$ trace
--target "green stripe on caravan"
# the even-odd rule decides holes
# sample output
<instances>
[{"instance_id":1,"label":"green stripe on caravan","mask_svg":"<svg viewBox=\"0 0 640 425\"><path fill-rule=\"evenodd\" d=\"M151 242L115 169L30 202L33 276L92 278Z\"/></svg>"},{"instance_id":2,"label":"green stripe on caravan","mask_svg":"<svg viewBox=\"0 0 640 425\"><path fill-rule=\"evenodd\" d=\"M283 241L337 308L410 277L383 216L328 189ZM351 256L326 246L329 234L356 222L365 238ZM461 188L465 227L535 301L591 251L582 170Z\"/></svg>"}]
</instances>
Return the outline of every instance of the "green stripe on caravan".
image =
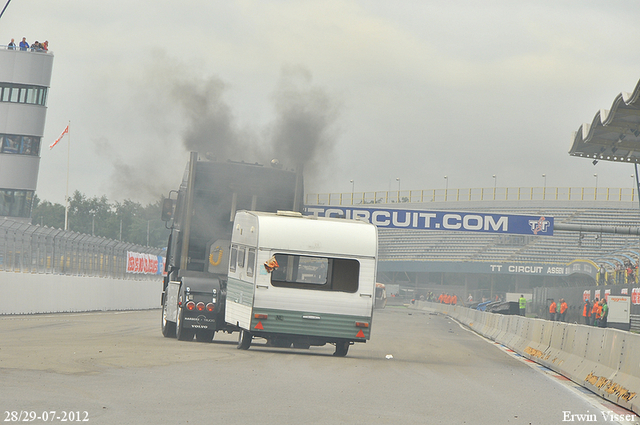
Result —
<instances>
[{"instance_id":1,"label":"green stripe on caravan","mask_svg":"<svg viewBox=\"0 0 640 425\"><path fill-rule=\"evenodd\" d=\"M265 332L270 332L281 334L319 336L350 339L354 339L361 329L365 337L361 339L369 339L370 335L370 328L358 328L355 323L370 323L371 318L366 316L353 316L322 313L323 314L298 311L271 309L261 309L253 308L254 316L251 322L251 329L255 330L259 322ZM259 317L267 316L267 318L256 318L256 314Z\"/></svg>"}]
</instances>

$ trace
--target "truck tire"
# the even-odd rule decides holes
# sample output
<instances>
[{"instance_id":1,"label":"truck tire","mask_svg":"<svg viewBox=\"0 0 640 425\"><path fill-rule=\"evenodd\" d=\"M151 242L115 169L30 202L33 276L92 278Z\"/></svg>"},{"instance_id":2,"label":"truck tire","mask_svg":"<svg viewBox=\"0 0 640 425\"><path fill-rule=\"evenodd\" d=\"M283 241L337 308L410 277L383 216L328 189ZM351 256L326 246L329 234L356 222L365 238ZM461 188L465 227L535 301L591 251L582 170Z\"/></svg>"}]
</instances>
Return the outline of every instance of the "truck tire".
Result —
<instances>
[{"instance_id":1,"label":"truck tire","mask_svg":"<svg viewBox=\"0 0 640 425\"><path fill-rule=\"evenodd\" d=\"M168 338L171 337L171 338L176 337L176 323L167 320L167 298L165 295L165 299L163 304L162 313L162 324L161 322L163 336Z\"/></svg>"},{"instance_id":2,"label":"truck tire","mask_svg":"<svg viewBox=\"0 0 640 425\"><path fill-rule=\"evenodd\" d=\"M345 357L347 354L350 344L348 341L346 342L337 342L336 344L336 348L334 353L333 356L341 357Z\"/></svg>"},{"instance_id":3,"label":"truck tire","mask_svg":"<svg viewBox=\"0 0 640 425\"><path fill-rule=\"evenodd\" d=\"M197 341L200 342L210 342L214 339L215 331L211 330L200 330L195 332L195 336Z\"/></svg>"},{"instance_id":4,"label":"truck tire","mask_svg":"<svg viewBox=\"0 0 640 425\"><path fill-rule=\"evenodd\" d=\"M193 340L194 335L194 331L190 329L185 329L183 326L183 312L182 308L179 308L178 311L176 327L176 335L178 340L185 341L189 341Z\"/></svg>"},{"instance_id":5,"label":"truck tire","mask_svg":"<svg viewBox=\"0 0 640 425\"><path fill-rule=\"evenodd\" d=\"M248 350L251 344L252 340L252 336L250 332L243 330L239 331L239 336L237 348L243 350Z\"/></svg>"}]
</instances>

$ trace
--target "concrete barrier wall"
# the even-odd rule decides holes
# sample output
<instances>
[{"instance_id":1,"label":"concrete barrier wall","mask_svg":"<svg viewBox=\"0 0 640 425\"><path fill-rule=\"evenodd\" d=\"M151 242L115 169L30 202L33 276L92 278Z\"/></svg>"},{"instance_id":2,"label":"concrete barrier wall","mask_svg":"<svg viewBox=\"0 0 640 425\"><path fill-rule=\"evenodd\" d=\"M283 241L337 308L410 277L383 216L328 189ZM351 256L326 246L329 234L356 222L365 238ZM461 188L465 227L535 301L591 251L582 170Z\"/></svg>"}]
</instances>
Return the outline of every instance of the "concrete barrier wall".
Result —
<instances>
[{"instance_id":1,"label":"concrete barrier wall","mask_svg":"<svg viewBox=\"0 0 640 425\"><path fill-rule=\"evenodd\" d=\"M640 388L640 377L638 376L640 368L640 360L638 356L640 352L640 339L636 338L630 338L625 340L623 349L620 358L620 363L616 377L615 375L616 384L625 389L635 389ZM636 399L632 399L629 397L631 399L624 401L632 406L640 404ZM613 390L615 393L615 387L606 391ZM637 413L637 409L632 409Z\"/></svg>"},{"instance_id":2,"label":"concrete barrier wall","mask_svg":"<svg viewBox=\"0 0 640 425\"><path fill-rule=\"evenodd\" d=\"M522 352L527 345L526 335L529 335L531 322L523 318L518 316L516 320L515 326L511 330L512 333L508 334L505 338L503 344L510 347L515 350L519 348L518 352Z\"/></svg>"},{"instance_id":3,"label":"concrete barrier wall","mask_svg":"<svg viewBox=\"0 0 640 425\"><path fill-rule=\"evenodd\" d=\"M578 325L567 326L565 331L562 351L569 353L565 358L563 363L558 365L560 373L565 376L576 375L586 356L587 338L588 333Z\"/></svg>"},{"instance_id":4,"label":"concrete barrier wall","mask_svg":"<svg viewBox=\"0 0 640 425\"><path fill-rule=\"evenodd\" d=\"M637 356L640 351L640 335L611 328L599 328L583 325L514 316L508 316L477 311L461 307L419 301L411 307L439 312L449 315L483 336L505 345L519 354L559 373L604 398L640 415L640 361Z\"/></svg>"},{"instance_id":5,"label":"concrete barrier wall","mask_svg":"<svg viewBox=\"0 0 640 425\"><path fill-rule=\"evenodd\" d=\"M0 314L22 314L122 310L130 310L159 308L162 288L162 282L158 280L122 280L105 278L42 274L0 272Z\"/></svg>"}]
</instances>

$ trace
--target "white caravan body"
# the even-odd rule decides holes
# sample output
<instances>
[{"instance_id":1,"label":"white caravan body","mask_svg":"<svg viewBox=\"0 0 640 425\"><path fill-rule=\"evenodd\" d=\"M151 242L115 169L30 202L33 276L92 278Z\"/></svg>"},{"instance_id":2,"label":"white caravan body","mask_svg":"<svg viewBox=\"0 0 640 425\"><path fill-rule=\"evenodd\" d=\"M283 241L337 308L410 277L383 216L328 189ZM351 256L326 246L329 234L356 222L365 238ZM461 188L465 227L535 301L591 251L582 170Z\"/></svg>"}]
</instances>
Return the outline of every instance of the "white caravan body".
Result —
<instances>
[{"instance_id":1,"label":"white caravan body","mask_svg":"<svg viewBox=\"0 0 640 425\"><path fill-rule=\"evenodd\" d=\"M377 248L377 230L374 225L360 221L332 218L320 218L289 212L268 213L240 211L236 214L233 228L225 310L225 321L253 336L262 337L278 346L297 346L322 345L329 343L347 347L354 342L366 342L370 337L375 291Z\"/></svg>"}]
</instances>

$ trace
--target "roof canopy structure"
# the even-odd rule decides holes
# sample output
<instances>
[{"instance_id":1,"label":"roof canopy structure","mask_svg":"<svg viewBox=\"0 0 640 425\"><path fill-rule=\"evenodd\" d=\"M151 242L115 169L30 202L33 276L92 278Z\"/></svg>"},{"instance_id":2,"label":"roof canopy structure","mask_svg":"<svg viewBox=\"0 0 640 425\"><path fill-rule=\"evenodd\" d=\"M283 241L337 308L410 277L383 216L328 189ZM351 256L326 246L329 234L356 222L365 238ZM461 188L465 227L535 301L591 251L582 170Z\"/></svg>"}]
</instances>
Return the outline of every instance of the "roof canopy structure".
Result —
<instances>
[{"instance_id":1,"label":"roof canopy structure","mask_svg":"<svg viewBox=\"0 0 640 425\"><path fill-rule=\"evenodd\" d=\"M584 123L573 136L573 144L569 152L570 155L594 159L594 164L600 160L631 163L640 163L640 80L632 93L620 93L614 100L610 110L600 110L595 116L591 124Z\"/></svg>"}]
</instances>

